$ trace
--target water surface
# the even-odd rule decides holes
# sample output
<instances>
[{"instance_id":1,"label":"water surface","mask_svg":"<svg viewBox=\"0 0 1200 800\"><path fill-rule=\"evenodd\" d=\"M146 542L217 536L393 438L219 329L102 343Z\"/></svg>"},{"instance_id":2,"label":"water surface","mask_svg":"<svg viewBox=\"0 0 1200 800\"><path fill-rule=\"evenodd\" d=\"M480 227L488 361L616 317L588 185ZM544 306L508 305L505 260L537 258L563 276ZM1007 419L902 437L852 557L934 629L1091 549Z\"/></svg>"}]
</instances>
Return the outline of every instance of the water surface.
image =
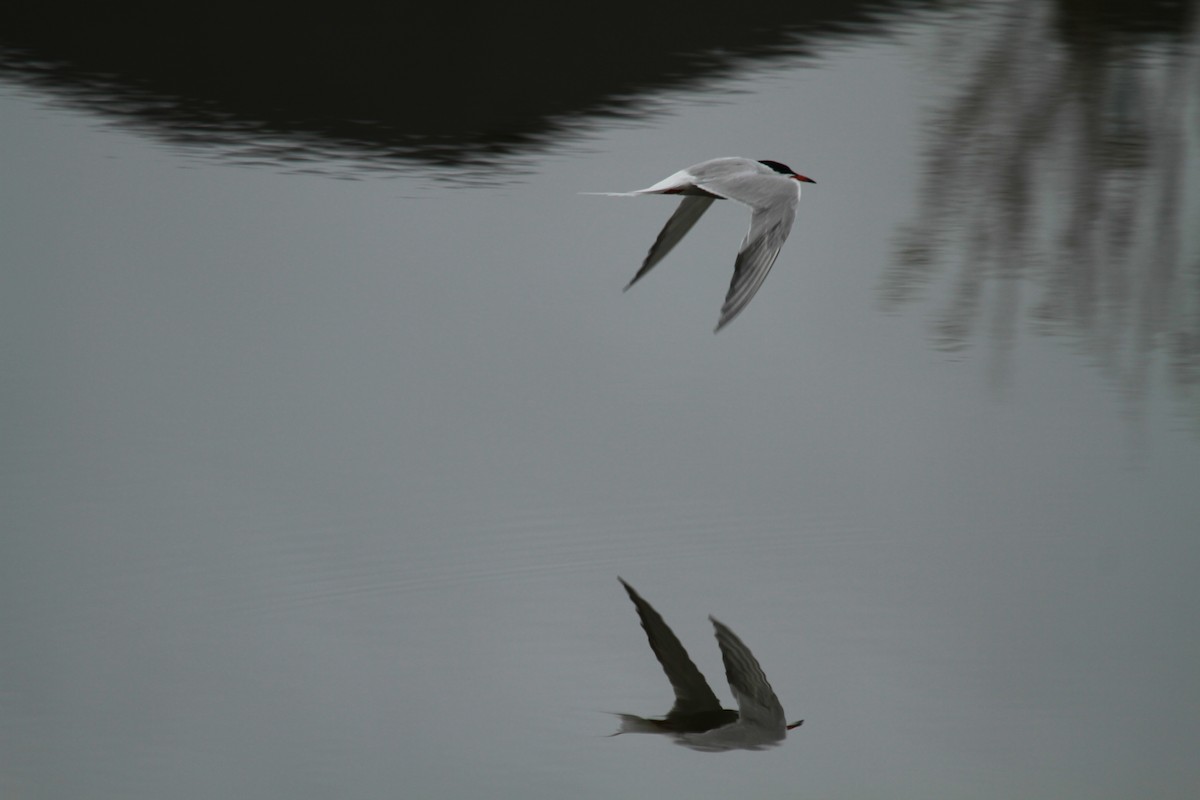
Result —
<instances>
[{"instance_id":1,"label":"water surface","mask_svg":"<svg viewBox=\"0 0 1200 800\"><path fill-rule=\"evenodd\" d=\"M765 47L699 78L632 93L619 116L582 113L529 144L444 166L406 151L368 157L334 142L310 175L276 153L253 165L226 147L131 121L63 90L8 73L0 93L4 151L2 332L3 620L0 625L0 794L35 797L912 797L1192 797L1200 704L1198 418L1197 60L1195 28L1154 19L1122 27L1074 13L1074 4L1011 3L891 15L875 26L803 38L804 48ZM728 703L708 613L729 624L755 652L798 731L772 752L702 755L653 737L617 736L610 712L666 709L671 696L616 575L651 597ZM747 218L744 208L718 203L652 276L621 293L675 201L578 196L577 192L633 189L718 154L777 159L812 177L792 236L758 298L719 336L711 334Z\"/></svg>"}]
</instances>

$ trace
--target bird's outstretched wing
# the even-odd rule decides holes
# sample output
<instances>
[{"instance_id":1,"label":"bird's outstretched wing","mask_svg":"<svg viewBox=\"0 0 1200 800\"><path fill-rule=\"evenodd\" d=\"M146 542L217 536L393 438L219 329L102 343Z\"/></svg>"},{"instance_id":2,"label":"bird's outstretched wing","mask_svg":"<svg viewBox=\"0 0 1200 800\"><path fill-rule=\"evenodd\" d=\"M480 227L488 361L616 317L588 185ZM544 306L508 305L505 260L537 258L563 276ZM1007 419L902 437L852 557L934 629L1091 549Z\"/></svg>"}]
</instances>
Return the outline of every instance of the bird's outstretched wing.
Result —
<instances>
[{"instance_id":1,"label":"bird's outstretched wing","mask_svg":"<svg viewBox=\"0 0 1200 800\"><path fill-rule=\"evenodd\" d=\"M750 227L740 247L731 281L716 329L718 331L734 319L749 303L768 275L792 229L799 200L798 183L786 180L763 180L761 176L738 176L703 184L703 188L723 197L750 206L752 210Z\"/></svg>"},{"instance_id":2,"label":"bird's outstretched wing","mask_svg":"<svg viewBox=\"0 0 1200 800\"><path fill-rule=\"evenodd\" d=\"M746 724L759 727L766 731L784 735L786 725L783 709L758 662L747 647L727 626L710 616L722 655L728 682L739 706L739 716Z\"/></svg>"},{"instance_id":3,"label":"bird's outstretched wing","mask_svg":"<svg viewBox=\"0 0 1200 800\"><path fill-rule=\"evenodd\" d=\"M628 583L619 578L635 606L651 647L673 687L677 700L668 715L705 713L722 711L720 703L701 673L692 661L681 643L657 611L638 594Z\"/></svg>"},{"instance_id":4,"label":"bird's outstretched wing","mask_svg":"<svg viewBox=\"0 0 1200 800\"><path fill-rule=\"evenodd\" d=\"M664 258L686 234L709 207L716 198L711 196L686 195L665 225L649 250L641 266L635 275L624 288L627 290Z\"/></svg>"}]
</instances>

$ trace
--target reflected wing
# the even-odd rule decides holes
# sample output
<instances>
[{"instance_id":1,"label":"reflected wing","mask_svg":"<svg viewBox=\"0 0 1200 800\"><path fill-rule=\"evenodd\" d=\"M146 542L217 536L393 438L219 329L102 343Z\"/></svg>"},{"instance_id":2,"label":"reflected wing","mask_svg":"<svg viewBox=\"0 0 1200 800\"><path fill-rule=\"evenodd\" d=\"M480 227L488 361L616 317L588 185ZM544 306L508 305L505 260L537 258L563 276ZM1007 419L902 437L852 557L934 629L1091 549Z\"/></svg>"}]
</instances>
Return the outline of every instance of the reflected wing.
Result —
<instances>
[{"instance_id":1,"label":"reflected wing","mask_svg":"<svg viewBox=\"0 0 1200 800\"><path fill-rule=\"evenodd\" d=\"M711 196L686 195L683 199L660 233L650 249L641 267L625 288L626 291L666 256L670 251L686 234L716 198Z\"/></svg>"},{"instance_id":2,"label":"reflected wing","mask_svg":"<svg viewBox=\"0 0 1200 800\"><path fill-rule=\"evenodd\" d=\"M669 714L692 714L704 712L722 711L720 703L703 676L691 660L683 646L656 610L645 601L628 583L619 578L635 606L651 647L673 687L677 699Z\"/></svg>"},{"instance_id":3,"label":"reflected wing","mask_svg":"<svg viewBox=\"0 0 1200 800\"><path fill-rule=\"evenodd\" d=\"M740 719L748 724L785 736L784 710L757 661L746 646L727 626L710 616L710 620L713 624L725 667L727 679L738 704Z\"/></svg>"}]
</instances>

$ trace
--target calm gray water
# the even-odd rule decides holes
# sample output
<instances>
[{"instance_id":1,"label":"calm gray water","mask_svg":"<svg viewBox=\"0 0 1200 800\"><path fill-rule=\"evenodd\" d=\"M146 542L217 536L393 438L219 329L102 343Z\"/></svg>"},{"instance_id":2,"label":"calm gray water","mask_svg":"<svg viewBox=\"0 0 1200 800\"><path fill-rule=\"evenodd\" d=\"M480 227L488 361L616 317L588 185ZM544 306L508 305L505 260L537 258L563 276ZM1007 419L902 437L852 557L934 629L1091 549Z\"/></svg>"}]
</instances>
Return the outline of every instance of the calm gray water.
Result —
<instances>
[{"instance_id":1,"label":"calm gray water","mask_svg":"<svg viewBox=\"0 0 1200 800\"><path fill-rule=\"evenodd\" d=\"M1192 798L1200 784L1200 589L1200 73L1194 27L1180 43L1151 35L1082 54L1061 41L1050 6L1033 3L923 16L798 57L746 62L736 73L634 99L629 117L584 119L510 169L360 168L356 181L245 162L163 140L14 81L1 84L1 408L0 796L18 798L730 798ZM781 747L765 752L699 754L652 736L617 736L614 712L665 713L672 697L616 576L627 578L664 614L722 698L731 703L707 614L722 618L756 653L790 717L808 720ZM689 164L722 154L777 159L814 178L775 270L746 312L718 336L711 334L748 215L743 207L718 203L652 276L621 293L675 201L577 195L645 186Z\"/></svg>"}]
</instances>

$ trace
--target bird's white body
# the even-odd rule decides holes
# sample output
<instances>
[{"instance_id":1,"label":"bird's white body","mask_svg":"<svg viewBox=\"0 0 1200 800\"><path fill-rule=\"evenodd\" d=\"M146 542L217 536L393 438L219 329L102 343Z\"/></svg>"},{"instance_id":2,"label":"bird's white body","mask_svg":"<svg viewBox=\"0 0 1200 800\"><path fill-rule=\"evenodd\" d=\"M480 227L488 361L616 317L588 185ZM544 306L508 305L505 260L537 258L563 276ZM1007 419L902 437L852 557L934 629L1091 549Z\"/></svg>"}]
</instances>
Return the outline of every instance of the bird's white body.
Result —
<instances>
[{"instance_id":1,"label":"bird's white body","mask_svg":"<svg viewBox=\"0 0 1200 800\"><path fill-rule=\"evenodd\" d=\"M614 196L636 196L648 194L682 195L683 199L656 239L639 270L625 288L629 288L665 257L716 199L730 199L752 208L751 224L738 252L733 276L716 330L720 330L742 311L765 280L792 228L801 192L800 183L813 181L776 162L725 156L688 167L644 189L620 193L593 193Z\"/></svg>"}]
</instances>

